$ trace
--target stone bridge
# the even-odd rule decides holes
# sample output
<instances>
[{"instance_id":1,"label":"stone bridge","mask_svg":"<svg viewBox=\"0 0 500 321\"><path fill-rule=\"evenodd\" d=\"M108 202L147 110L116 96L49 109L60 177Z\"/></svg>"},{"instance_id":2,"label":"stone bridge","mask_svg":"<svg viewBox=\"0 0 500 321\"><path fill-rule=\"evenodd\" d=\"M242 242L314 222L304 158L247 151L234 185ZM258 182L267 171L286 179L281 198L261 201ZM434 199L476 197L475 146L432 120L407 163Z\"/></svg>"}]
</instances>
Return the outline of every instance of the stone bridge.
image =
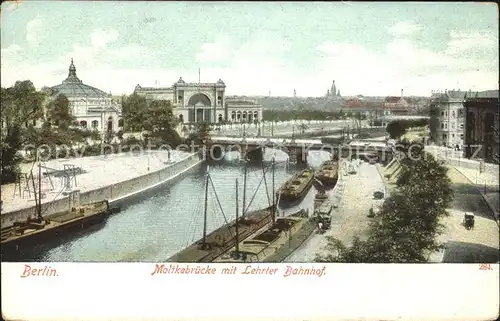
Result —
<instances>
[{"instance_id":1,"label":"stone bridge","mask_svg":"<svg viewBox=\"0 0 500 321\"><path fill-rule=\"evenodd\" d=\"M206 144L206 151L205 155L206 159L217 160L222 160L226 152L233 151L239 151L243 158L247 158L252 161L261 161L266 148L270 148L280 150L288 154L290 162L303 163L307 163L308 151L325 151L342 158L355 158L360 157L375 158L379 161L385 163L389 162L392 158L392 148L388 146L383 142L352 141L351 143L342 145L336 144L326 144L320 139L289 139L267 138L240 138L216 136L210 139Z\"/></svg>"}]
</instances>

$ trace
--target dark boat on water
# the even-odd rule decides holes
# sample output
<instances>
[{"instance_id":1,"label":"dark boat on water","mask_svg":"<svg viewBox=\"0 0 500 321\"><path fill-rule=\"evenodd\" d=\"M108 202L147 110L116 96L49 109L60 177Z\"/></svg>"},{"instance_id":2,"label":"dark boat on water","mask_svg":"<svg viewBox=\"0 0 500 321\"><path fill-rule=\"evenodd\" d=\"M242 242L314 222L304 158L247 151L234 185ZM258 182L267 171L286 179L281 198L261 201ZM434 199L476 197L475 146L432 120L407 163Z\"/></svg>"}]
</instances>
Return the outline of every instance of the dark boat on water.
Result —
<instances>
[{"instance_id":1,"label":"dark boat on water","mask_svg":"<svg viewBox=\"0 0 500 321\"><path fill-rule=\"evenodd\" d=\"M1 250L2 260L17 259L21 251L30 249L34 246L50 241L59 237L68 235L71 232L78 231L104 222L110 214L110 208L107 200L101 201L79 206L71 206L68 210L42 217L41 198L41 190L39 181L38 193L35 193L35 198L37 218L29 218L25 221L15 222L12 226L6 227L1 229ZM41 175L39 175L39 180L41 179ZM34 180L33 185L35 191ZM69 196L74 198L74 195Z\"/></svg>"},{"instance_id":2,"label":"dark boat on water","mask_svg":"<svg viewBox=\"0 0 500 321\"><path fill-rule=\"evenodd\" d=\"M289 256L302 244L309 238L316 228L316 218L308 215L308 212L303 209L295 213L286 217L279 217L271 226L261 229L248 238L244 240L230 251L219 257L215 262L220 263L244 263L259 262L276 263L281 262Z\"/></svg>"},{"instance_id":3,"label":"dark boat on water","mask_svg":"<svg viewBox=\"0 0 500 321\"><path fill-rule=\"evenodd\" d=\"M208 189L209 184L211 184L215 193L215 189L209 173L207 175L205 190L205 203L204 216L203 237L186 248L177 253L168 259L169 262L181 262L185 263L206 262L213 262L215 259L229 250L237 244L239 240L247 238L260 229L264 228L271 225L276 207L274 203L266 208L246 213L246 209L251 205L246 206L245 202L246 180L246 162L245 164L245 171L243 191L243 208L241 217L238 217L238 180L236 180L236 217L234 221L229 222L210 233L207 233L207 211ZM273 187L274 185L274 160L273 162ZM265 172L262 166L263 174L263 181L265 178Z\"/></svg>"},{"instance_id":4,"label":"dark boat on water","mask_svg":"<svg viewBox=\"0 0 500 321\"><path fill-rule=\"evenodd\" d=\"M312 169L308 168L303 170L292 178L283 184L282 186L276 194L278 199L279 205L283 207L291 207L298 204L302 201L309 191L313 183L314 173Z\"/></svg>"},{"instance_id":5,"label":"dark boat on water","mask_svg":"<svg viewBox=\"0 0 500 321\"><path fill-rule=\"evenodd\" d=\"M338 179L338 172L339 166L338 161L334 160L330 160L325 162L324 162L316 172L315 175L315 179L320 182L325 189L329 189L333 188L336 184Z\"/></svg>"},{"instance_id":6,"label":"dark boat on water","mask_svg":"<svg viewBox=\"0 0 500 321\"><path fill-rule=\"evenodd\" d=\"M20 251L28 249L35 245L41 244L74 231L81 230L88 227L102 223L106 220L109 215L109 206L107 201L102 201L72 208L71 210L50 215L45 218L39 217L21 222L15 222L13 226L7 227L1 229L1 247L2 259L15 256Z\"/></svg>"}]
</instances>

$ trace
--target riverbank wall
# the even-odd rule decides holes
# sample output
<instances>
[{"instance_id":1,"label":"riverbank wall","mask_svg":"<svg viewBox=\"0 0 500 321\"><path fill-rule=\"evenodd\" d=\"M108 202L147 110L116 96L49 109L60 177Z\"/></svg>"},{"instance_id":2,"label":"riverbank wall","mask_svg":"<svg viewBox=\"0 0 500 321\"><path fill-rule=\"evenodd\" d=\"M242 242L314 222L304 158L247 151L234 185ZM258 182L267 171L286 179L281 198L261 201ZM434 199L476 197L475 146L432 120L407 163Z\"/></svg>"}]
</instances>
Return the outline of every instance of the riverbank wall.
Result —
<instances>
[{"instance_id":1,"label":"riverbank wall","mask_svg":"<svg viewBox=\"0 0 500 321\"><path fill-rule=\"evenodd\" d=\"M202 161L197 153L189 155L182 159L159 170L111 185L89 191L81 192L79 196L79 204L87 204L104 200L109 200L111 206L124 206L140 199L142 199L155 192L159 189L179 178L193 171L201 165ZM14 222L25 220L29 217L36 217L36 206L32 206L9 212L2 213L1 218L1 228L12 226ZM64 211L70 208L70 198L66 196L50 202L42 203L42 216L48 215Z\"/></svg>"}]
</instances>

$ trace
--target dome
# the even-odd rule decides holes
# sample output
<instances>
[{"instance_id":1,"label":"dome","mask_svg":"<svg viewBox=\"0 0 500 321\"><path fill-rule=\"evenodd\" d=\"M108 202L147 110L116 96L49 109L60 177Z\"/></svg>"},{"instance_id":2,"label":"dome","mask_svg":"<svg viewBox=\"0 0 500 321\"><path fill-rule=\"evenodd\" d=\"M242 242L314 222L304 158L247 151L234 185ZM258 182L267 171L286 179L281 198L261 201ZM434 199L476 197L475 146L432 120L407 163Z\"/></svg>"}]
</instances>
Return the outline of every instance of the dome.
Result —
<instances>
[{"instance_id":1,"label":"dome","mask_svg":"<svg viewBox=\"0 0 500 321\"><path fill-rule=\"evenodd\" d=\"M109 97L109 94L101 90L91 86L85 84L77 77L76 72L76 68L73 62L73 59L71 59L71 63L69 69L69 74L67 78L62 82L62 84L51 87L52 95L56 96L60 94L64 94L67 98L74 97Z\"/></svg>"}]
</instances>

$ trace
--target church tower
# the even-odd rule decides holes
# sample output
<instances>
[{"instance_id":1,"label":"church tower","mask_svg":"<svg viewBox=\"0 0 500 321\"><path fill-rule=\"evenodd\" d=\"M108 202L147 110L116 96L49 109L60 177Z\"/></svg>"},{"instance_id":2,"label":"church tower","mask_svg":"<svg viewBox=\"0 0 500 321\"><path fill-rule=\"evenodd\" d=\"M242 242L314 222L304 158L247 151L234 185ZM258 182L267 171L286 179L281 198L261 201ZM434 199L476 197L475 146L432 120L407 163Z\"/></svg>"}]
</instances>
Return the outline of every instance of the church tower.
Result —
<instances>
[{"instance_id":1,"label":"church tower","mask_svg":"<svg viewBox=\"0 0 500 321\"><path fill-rule=\"evenodd\" d=\"M337 92L335 82L335 80L333 80L333 81L330 92L333 96L335 96Z\"/></svg>"}]
</instances>

